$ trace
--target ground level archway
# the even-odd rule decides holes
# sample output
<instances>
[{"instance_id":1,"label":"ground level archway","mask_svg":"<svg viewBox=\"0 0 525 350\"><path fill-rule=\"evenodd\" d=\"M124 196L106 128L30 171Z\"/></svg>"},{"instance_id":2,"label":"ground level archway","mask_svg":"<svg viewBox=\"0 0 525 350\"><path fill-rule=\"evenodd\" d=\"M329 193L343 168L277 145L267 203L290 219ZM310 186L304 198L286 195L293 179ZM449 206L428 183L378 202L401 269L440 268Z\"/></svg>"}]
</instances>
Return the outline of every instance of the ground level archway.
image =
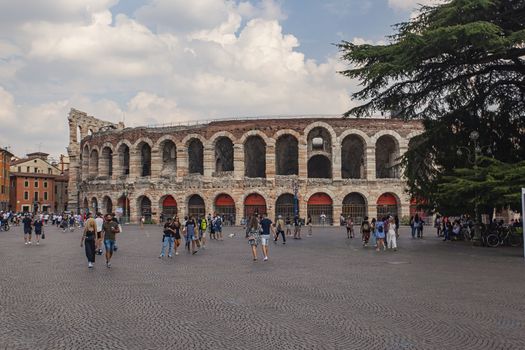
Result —
<instances>
[{"instance_id":1,"label":"ground level archway","mask_svg":"<svg viewBox=\"0 0 525 350\"><path fill-rule=\"evenodd\" d=\"M307 214L311 216L312 220L312 224L317 225L332 225L333 221L333 202L330 196L325 193L320 192L314 194L308 199L307 208Z\"/></svg>"},{"instance_id":2,"label":"ground level archway","mask_svg":"<svg viewBox=\"0 0 525 350\"><path fill-rule=\"evenodd\" d=\"M139 218L143 217L146 222L151 222L152 217L152 213L151 209L152 209L151 201L148 197L144 196L140 196L138 200L138 212Z\"/></svg>"},{"instance_id":3,"label":"ground level archway","mask_svg":"<svg viewBox=\"0 0 525 350\"><path fill-rule=\"evenodd\" d=\"M105 211L104 214L109 214L113 212L113 204L111 198L107 196L106 195L103 199L103 201L102 205Z\"/></svg>"},{"instance_id":4,"label":"ground level archway","mask_svg":"<svg viewBox=\"0 0 525 350\"><path fill-rule=\"evenodd\" d=\"M252 193L245 198L244 205L244 217L247 219L256 213L259 215L267 214L267 210L266 201L262 195L256 193Z\"/></svg>"},{"instance_id":5,"label":"ground level archway","mask_svg":"<svg viewBox=\"0 0 525 350\"><path fill-rule=\"evenodd\" d=\"M235 203L233 199L230 195L226 194L221 194L216 197L214 204L214 211L223 218L223 223L226 225L234 225L236 222L236 210Z\"/></svg>"},{"instance_id":6,"label":"ground level archway","mask_svg":"<svg viewBox=\"0 0 525 350\"><path fill-rule=\"evenodd\" d=\"M384 193L378 198L377 203L377 218L380 219L389 215L394 216L399 216L399 204L396 196L391 193Z\"/></svg>"},{"instance_id":7,"label":"ground level archway","mask_svg":"<svg viewBox=\"0 0 525 350\"><path fill-rule=\"evenodd\" d=\"M276 219L280 214L284 220L288 218L293 219L295 215L295 208L294 203L295 199L293 194L286 193L279 196L276 201L275 208L275 213ZM297 202L297 211L299 211L299 207Z\"/></svg>"},{"instance_id":8,"label":"ground level archway","mask_svg":"<svg viewBox=\"0 0 525 350\"><path fill-rule=\"evenodd\" d=\"M343 200L342 207L342 212L345 219L351 218L355 224L361 224L365 216L367 216L367 211L366 200L361 194L356 192L352 192L346 196Z\"/></svg>"},{"instance_id":9,"label":"ground level archway","mask_svg":"<svg viewBox=\"0 0 525 350\"><path fill-rule=\"evenodd\" d=\"M194 217L194 219L199 219L197 218L205 217L205 203L202 197L196 194L190 197L188 201L188 216L189 218Z\"/></svg>"},{"instance_id":10,"label":"ground level archway","mask_svg":"<svg viewBox=\"0 0 525 350\"><path fill-rule=\"evenodd\" d=\"M164 221L168 218L172 218L176 216L178 212L178 208L177 203L173 196L169 195L166 195L161 201L160 205L160 209L161 215Z\"/></svg>"},{"instance_id":11,"label":"ground level archway","mask_svg":"<svg viewBox=\"0 0 525 350\"><path fill-rule=\"evenodd\" d=\"M125 196L121 196L118 200L118 205L116 213L117 216L120 217L120 222L125 223L129 222L130 218L129 211L130 213L130 204L129 197Z\"/></svg>"}]
</instances>

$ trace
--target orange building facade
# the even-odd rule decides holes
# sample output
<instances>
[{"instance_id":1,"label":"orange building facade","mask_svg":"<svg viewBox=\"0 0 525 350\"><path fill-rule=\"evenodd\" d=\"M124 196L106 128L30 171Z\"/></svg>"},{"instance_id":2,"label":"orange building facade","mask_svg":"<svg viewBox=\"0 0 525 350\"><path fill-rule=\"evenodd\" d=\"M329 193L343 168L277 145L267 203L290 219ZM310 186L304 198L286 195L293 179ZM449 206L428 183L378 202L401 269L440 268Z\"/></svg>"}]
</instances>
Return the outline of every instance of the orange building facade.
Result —
<instances>
[{"instance_id":1,"label":"orange building facade","mask_svg":"<svg viewBox=\"0 0 525 350\"><path fill-rule=\"evenodd\" d=\"M10 181L9 183L10 175L10 169L11 159L13 155L6 149L0 148L0 211L9 210L10 198Z\"/></svg>"}]
</instances>

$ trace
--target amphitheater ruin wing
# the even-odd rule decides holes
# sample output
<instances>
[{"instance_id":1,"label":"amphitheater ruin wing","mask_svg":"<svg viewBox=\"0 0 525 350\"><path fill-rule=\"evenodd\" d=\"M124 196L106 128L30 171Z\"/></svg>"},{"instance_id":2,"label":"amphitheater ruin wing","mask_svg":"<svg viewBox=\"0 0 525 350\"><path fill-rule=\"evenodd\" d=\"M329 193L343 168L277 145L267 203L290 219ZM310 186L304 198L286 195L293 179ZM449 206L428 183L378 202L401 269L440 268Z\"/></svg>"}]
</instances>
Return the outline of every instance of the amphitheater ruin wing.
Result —
<instances>
[{"instance_id":1,"label":"amphitheater ruin wing","mask_svg":"<svg viewBox=\"0 0 525 350\"><path fill-rule=\"evenodd\" d=\"M418 121L408 122L396 119L353 119L309 117L299 118L275 118L213 121L201 124L126 128L123 123L116 124L100 120L74 109L69 113L70 140L68 151L71 163L69 209L81 211L115 212L124 219L135 223L141 217L157 221L168 216L202 215L217 212L224 216L226 221L238 224L242 218L255 212L268 214L270 218L293 216L297 207L300 218L310 215L315 225L325 214L327 224L338 220L341 213L357 222L365 216L375 217L389 214L403 216L410 215L410 200L405 191L406 182L400 177L399 158L407 149L410 138L422 131L422 126Z\"/></svg>"}]
</instances>

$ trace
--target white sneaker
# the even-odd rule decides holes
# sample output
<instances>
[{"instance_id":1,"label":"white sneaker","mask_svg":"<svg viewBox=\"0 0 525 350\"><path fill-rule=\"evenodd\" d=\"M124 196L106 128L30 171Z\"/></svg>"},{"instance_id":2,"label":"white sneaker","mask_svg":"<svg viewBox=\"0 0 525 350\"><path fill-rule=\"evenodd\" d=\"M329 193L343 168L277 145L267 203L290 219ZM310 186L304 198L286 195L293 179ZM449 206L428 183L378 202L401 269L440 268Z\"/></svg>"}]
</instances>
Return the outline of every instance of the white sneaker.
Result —
<instances>
[{"instance_id":1,"label":"white sneaker","mask_svg":"<svg viewBox=\"0 0 525 350\"><path fill-rule=\"evenodd\" d=\"M267 261L268 259L268 258L266 255L263 260L263 261Z\"/></svg>"},{"instance_id":2,"label":"white sneaker","mask_svg":"<svg viewBox=\"0 0 525 350\"><path fill-rule=\"evenodd\" d=\"M27 243L30 245L33 243L30 241Z\"/></svg>"},{"instance_id":3,"label":"white sneaker","mask_svg":"<svg viewBox=\"0 0 525 350\"><path fill-rule=\"evenodd\" d=\"M39 242L36 242L36 245L39 245Z\"/></svg>"},{"instance_id":4,"label":"white sneaker","mask_svg":"<svg viewBox=\"0 0 525 350\"><path fill-rule=\"evenodd\" d=\"M175 255L179 255L178 250L177 252L176 250Z\"/></svg>"},{"instance_id":5,"label":"white sneaker","mask_svg":"<svg viewBox=\"0 0 525 350\"><path fill-rule=\"evenodd\" d=\"M25 245L29 245L28 244L27 240L26 242L24 242Z\"/></svg>"},{"instance_id":6,"label":"white sneaker","mask_svg":"<svg viewBox=\"0 0 525 350\"><path fill-rule=\"evenodd\" d=\"M93 268L93 266L94 266L92 262L88 262L88 268Z\"/></svg>"}]
</instances>

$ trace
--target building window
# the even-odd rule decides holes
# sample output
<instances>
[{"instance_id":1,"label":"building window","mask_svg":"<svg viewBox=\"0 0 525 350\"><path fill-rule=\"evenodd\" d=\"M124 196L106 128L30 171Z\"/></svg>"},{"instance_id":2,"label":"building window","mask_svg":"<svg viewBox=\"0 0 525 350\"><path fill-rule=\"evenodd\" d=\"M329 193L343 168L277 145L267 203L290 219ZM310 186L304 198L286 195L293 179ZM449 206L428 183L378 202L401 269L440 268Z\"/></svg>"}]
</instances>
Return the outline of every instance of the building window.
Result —
<instances>
[{"instance_id":1,"label":"building window","mask_svg":"<svg viewBox=\"0 0 525 350\"><path fill-rule=\"evenodd\" d=\"M29 199L29 195L27 191L25 191L24 194L24 200L28 200Z\"/></svg>"},{"instance_id":2,"label":"building window","mask_svg":"<svg viewBox=\"0 0 525 350\"><path fill-rule=\"evenodd\" d=\"M38 173L38 167L34 167L34 173Z\"/></svg>"},{"instance_id":3,"label":"building window","mask_svg":"<svg viewBox=\"0 0 525 350\"><path fill-rule=\"evenodd\" d=\"M24 187L27 187L25 188L29 187L29 182L27 181L24 182Z\"/></svg>"},{"instance_id":4,"label":"building window","mask_svg":"<svg viewBox=\"0 0 525 350\"><path fill-rule=\"evenodd\" d=\"M56 186L55 184L54 190L55 194L57 194L58 188L57 184Z\"/></svg>"},{"instance_id":5,"label":"building window","mask_svg":"<svg viewBox=\"0 0 525 350\"><path fill-rule=\"evenodd\" d=\"M5 194L5 187L3 184L1 187L1 193L4 194Z\"/></svg>"},{"instance_id":6,"label":"building window","mask_svg":"<svg viewBox=\"0 0 525 350\"><path fill-rule=\"evenodd\" d=\"M34 201L38 201L39 199L38 192L34 192Z\"/></svg>"},{"instance_id":7,"label":"building window","mask_svg":"<svg viewBox=\"0 0 525 350\"><path fill-rule=\"evenodd\" d=\"M43 184L45 189L46 188L48 187L48 184L46 180Z\"/></svg>"},{"instance_id":8,"label":"building window","mask_svg":"<svg viewBox=\"0 0 525 350\"><path fill-rule=\"evenodd\" d=\"M28 167L30 166L26 167L26 172L29 173L30 171L30 167Z\"/></svg>"},{"instance_id":9,"label":"building window","mask_svg":"<svg viewBox=\"0 0 525 350\"><path fill-rule=\"evenodd\" d=\"M18 172L21 172L21 166L18 166Z\"/></svg>"},{"instance_id":10,"label":"building window","mask_svg":"<svg viewBox=\"0 0 525 350\"><path fill-rule=\"evenodd\" d=\"M44 200L46 200L47 202L48 198L48 192L46 192L48 191L44 192Z\"/></svg>"},{"instance_id":11,"label":"building window","mask_svg":"<svg viewBox=\"0 0 525 350\"><path fill-rule=\"evenodd\" d=\"M36 188L40 187L38 185L38 181L35 181L34 183L34 187Z\"/></svg>"},{"instance_id":12,"label":"building window","mask_svg":"<svg viewBox=\"0 0 525 350\"><path fill-rule=\"evenodd\" d=\"M50 168L48 168L48 174L52 174L52 169Z\"/></svg>"}]
</instances>

